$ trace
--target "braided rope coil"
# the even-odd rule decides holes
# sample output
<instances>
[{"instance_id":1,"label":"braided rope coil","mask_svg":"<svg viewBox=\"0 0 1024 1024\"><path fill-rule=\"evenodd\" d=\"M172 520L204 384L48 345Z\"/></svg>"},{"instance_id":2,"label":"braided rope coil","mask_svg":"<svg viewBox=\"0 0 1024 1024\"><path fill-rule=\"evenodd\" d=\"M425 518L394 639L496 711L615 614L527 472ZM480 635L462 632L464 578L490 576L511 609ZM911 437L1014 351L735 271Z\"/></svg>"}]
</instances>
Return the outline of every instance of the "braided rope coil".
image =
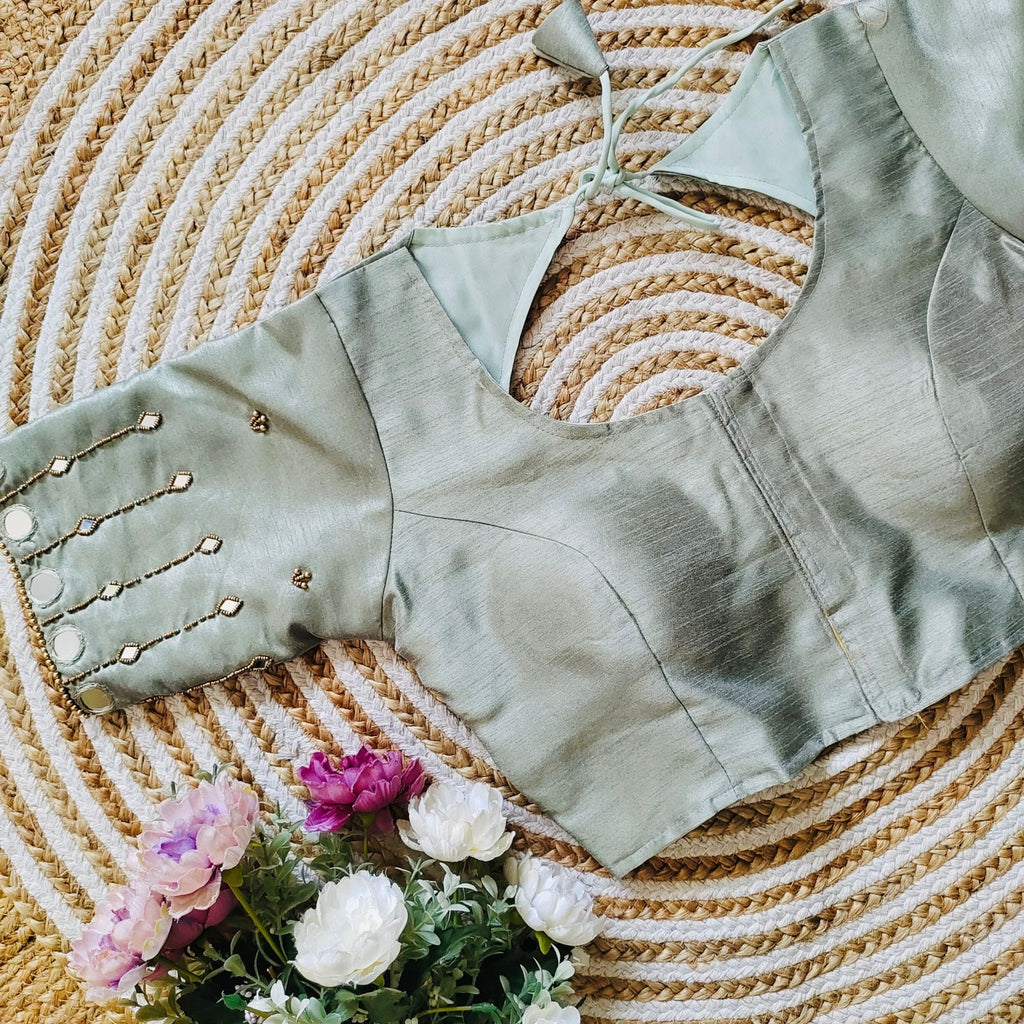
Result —
<instances>
[{"instance_id":1,"label":"braided rope coil","mask_svg":"<svg viewBox=\"0 0 1024 1024\"><path fill-rule=\"evenodd\" d=\"M1 997L12 1021L101 1020L64 969L61 955L107 886L121 882L132 842L164 786L216 761L231 763L265 800L298 812L302 791L292 771L316 749L400 748L438 777L482 780L502 791L519 846L587 872L608 925L577 977L586 1024L643 1021L767 1024L984 1024L1024 1020L1024 818L1024 659L1019 651L921 714L872 729L830 747L798 777L724 810L622 880L614 879L504 779L478 741L386 643L332 641L291 663L100 718L79 718L40 676L10 583L0 575L0 816ZM457 225L511 216L562 198L597 155L600 121L597 85L544 64L527 41L554 1L441 2L293 0L92 0L50 8L3 0L0 62L0 386L9 428L269 313L416 224ZM512 394L542 414L583 422L632 416L712 388L774 330L801 290L814 228L801 213L762 197L693 185L678 200L727 218L724 235L686 228L633 202L599 197L584 208L542 282L513 371ZM586 6L620 95L652 85L692 47L743 25L770 4L746 0L678 6L597 0ZM754 40L716 54L634 119L620 146L624 163L637 169L703 122L736 81ZM790 13L795 20L819 9L808 3Z\"/></svg>"}]
</instances>

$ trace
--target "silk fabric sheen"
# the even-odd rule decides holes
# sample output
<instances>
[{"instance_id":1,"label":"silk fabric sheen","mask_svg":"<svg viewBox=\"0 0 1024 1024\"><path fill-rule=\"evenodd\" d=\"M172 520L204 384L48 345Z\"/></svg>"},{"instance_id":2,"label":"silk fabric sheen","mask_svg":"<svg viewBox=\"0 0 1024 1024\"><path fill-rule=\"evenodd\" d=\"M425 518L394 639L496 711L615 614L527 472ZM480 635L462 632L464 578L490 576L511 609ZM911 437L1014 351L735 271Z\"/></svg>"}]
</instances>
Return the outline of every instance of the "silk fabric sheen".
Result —
<instances>
[{"instance_id":1,"label":"silk fabric sheen","mask_svg":"<svg viewBox=\"0 0 1024 1024\"><path fill-rule=\"evenodd\" d=\"M765 42L804 135L818 209L812 261L801 293L779 328L715 390L630 419L590 424L556 421L513 400L471 349L415 253L413 232L260 323L53 412L0 442L6 487L17 487L53 455L76 452L150 408L162 413L161 427L82 456L64 477L42 479L8 501L30 505L39 525L31 539L6 542L15 560L71 528L77 517L148 494L181 468L195 474L189 489L145 502L15 570L21 579L45 565L62 573L65 592L45 611L25 603L30 626L51 653L54 631L71 621L87 641L75 665L48 665L76 701L95 686L119 706L235 671L257 654L285 659L327 635L387 639L484 742L501 771L615 874L623 874L728 804L795 775L828 744L880 721L902 718L942 697L1024 642L1024 465L1023 450L1024 252L1006 196L1021 193L1019 136L1002 190L980 191L932 154L897 99L912 96L913 64L901 69L903 87L891 88L891 54L912 51L914 18L894 17L872 28L849 5L822 12ZM562 208L505 222L477 274L511 276L521 311L566 224ZM73 615L66 610L104 584L165 562L209 532L224 546ZM551 216L528 273L510 271L498 242ZM129 665L116 660L127 638L151 639L205 613L229 592L244 606L159 640ZM1015 84L993 77L984 110L1024 110ZM1003 3L958 8L966 19L999 18ZM288 574L304 565L313 577L306 590L292 585ZM248 429L253 406L268 415L266 434ZM881 62L879 39L896 33Z\"/></svg>"}]
</instances>

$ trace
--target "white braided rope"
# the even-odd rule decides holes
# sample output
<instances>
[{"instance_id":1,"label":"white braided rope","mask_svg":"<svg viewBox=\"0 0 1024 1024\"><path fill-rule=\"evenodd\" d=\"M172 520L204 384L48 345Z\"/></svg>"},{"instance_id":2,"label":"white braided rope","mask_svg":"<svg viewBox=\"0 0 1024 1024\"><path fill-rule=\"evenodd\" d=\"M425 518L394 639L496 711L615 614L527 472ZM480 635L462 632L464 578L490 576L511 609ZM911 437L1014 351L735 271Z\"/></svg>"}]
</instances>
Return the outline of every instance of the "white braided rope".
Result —
<instances>
[{"instance_id":1,"label":"white braided rope","mask_svg":"<svg viewBox=\"0 0 1024 1024\"><path fill-rule=\"evenodd\" d=\"M99 334L126 255L125 250L150 197L163 174L170 155L187 142L187 137L210 97L238 67L242 67L267 30L286 17L292 3L282 0L260 15L221 59L208 69L202 83L182 103L121 198L117 215L106 242L83 329L83 343L74 382L76 396L94 391L98 347L87 342ZM162 61L158 72L133 104L128 114L107 142L76 208L65 253L74 271L75 240L85 233L93 222L126 150L137 136L139 126L165 94L170 77L203 49L202 33L190 33L175 47L174 60ZM48 304L62 309L71 272L58 276ZM136 322L128 328L125 349L136 354L144 333ZM39 346L48 350L56 344L59 325L44 324ZM207 178L220 153L211 146L204 154L204 171ZM137 361L121 359L118 378L137 370ZM266 83L259 79L264 92L274 86L270 75ZM154 261L147 260L147 272Z\"/></svg>"},{"instance_id":2,"label":"white braided rope","mask_svg":"<svg viewBox=\"0 0 1024 1024\"><path fill-rule=\"evenodd\" d=\"M300 658L289 663L289 673L303 696L307 701L319 719L327 728L336 741L340 750L346 753L352 753L361 746L361 741L343 715L338 711L329 697L314 680L308 668Z\"/></svg>"},{"instance_id":3,"label":"white braided rope","mask_svg":"<svg viewBox=\"0 0 1024 1024\"><path fill-rule=\"evenodd\" d=\"M3 851L10 861L20 883L62 934L72 940L80 934L83 924L64 895L56 890L51 881L41 869L36 856L22 840L4 807L0 811L0 833L3 837Z\"/></svg>"},{"instance_id":4,"label":"white braided rope","mask_svg":"<svg viewBox=\"0 0 1024 1024\"><path fill-rule=\"evenodd\" d=\"M135 372L139 367L139 355L144 343L156 291L160 286L167 260L178 251L177 240L199 193L210 180L223 154L240 142L256 112L273 97L303 55L332 33L343 19L344 7L340 5L331 9L328 17L319 20L291 42L265 75L258 77L255 86L225 120L198 160L192 165L163 220L150 257L147 261L125 333L126 343L122 350L118 368L119 377ZM183 352L188 335L182 328L183 320L175 319L171 324L179 329L167 341L166 359ZM241 194L239 178L234 177L224 191L236 212ZM136 215L146 200L148 189L133 196L135 203L128 215ZM153 162L153 178L157 181L163 169L162 152ZM253 41L258 40L257 26L253 26Z\"/></svg>"},{"instance_id":5,"label":"white braided rope","mask_svg":"<svg viewBox=\"0 0 1024 1024\"><path fill-rule=\"evenodd\" d=\"M569 344L560 349L531 401L531 408L543 413L550 412L565 381L584 355L599 345L602 337L626 326L632 321L661 313L668 309L680 306L701 313L714 313L743 320L768 332L778 318L754 305L732 297L699 292L686 292L681 304L678 291L669 295L637 300L602 315L580 329ZM646 338L608 358L600 373L611 374L627 370L656 351L654 339ZM713 332L696 330L685 332L703 350L720 352L742 359L753 346L741 347L744 343ZM578 401L584 405L573 410L572 420L588 419L593 409L582 393ZM605 272L609 280L627 276L617 274L617 268ZM583 390L589 395L589 390L600 385L588 383Z\"/></svg>"},{"instance_id":6,"label":"white braided rope","mask_svg":"<svg viewBox=\"0 0 1024 1024\"><path fill-rule=\"evenodd\" d=\"M126 766L122 755L113 742L108 730L104 728L101 721L97 718L91 716L82 720L82 727L89 737L105 775L109 777L130 811L140 819L151 811L152 801ZM62 773L63 777L67 778L69 773Z\"/></svg>"},{"instance_id":7,"label":"white braided rope","mask_svg":"<svg viewBox=\"0 0 1024 1024\"><path fill-rule=\"evenodd\" d=\"M657 373L629 389L616 406L609 420L616 421L628 418L648 403L678 389L694 387L707 392L721 383L722 373L697 369L668 369ZM577 422L588 422L594 410L578 403L574 406L570 420ZM678 348L681 343L677 340L664 340L659 350ZM664 339L678 339L680 335L658 335Z\"/></svg>"},{"instance_id":8,"label":"white braided rope","mask_svg":"<svg viewBox=\"0 0 1024 1024\"><path fill-rule=\"evenodd\" d=\"M126 0L102 0L84 27L67 46L62 55L59 67L47 77L33 98L30 106L17 128L6 155L0 163L0 187L4 209L9 209L14 197L10 190L16 179L18 169L24 165L46 120L51 117L60 93L66 86L83 58L109 30L111 23L115 21L127 5Z\"/></svg>"},{"instance_id":9,"label":"white braided rope","mask_svg":"<svg viewBox=\"0 0 1024 1024\"><path fill-rule=\"evenodd\" d=\"M240 683L259 716L274 732L275 755L274 760L281 764L305 764L317 748L311 739L287 713L278 701L273 699L272 692L261 675L257 673L248 673L240 677Z\"/></svg>"},{"instance_id":10,"label":"white braided rope","mask_svg":"<svg viewBox=\"0 0 1024 1024\"><path fill-rule=\"evenodd\" d=\"M50 404L47 386L51 376L54 351L62 329L69 285L78 265L82 246L128 147L137 139L143 121L169 89L174 77L202 51L204 33L231 8L234 0L217 0L196 22L195 30L178 43L161 63L103 149L74 212L65 246L62 250L54 286L49 295L34 366L30 418L42 414ZM141 172L131 184L120 212L135 194L152 192L169 154L182 145L201 113L209 92L217 91L231 72L247 58L244 41L258 42L265 28L287 13L288 0L280 0L277 6L261 15L233 48L207 72L208 81L188 95L175 114L174 121L164 130ZM104 252L104 264L108 269L124 265L124 248L131 225L119 216ZM106 277L95 293L104 300L113 293L114 281ZM94 319L86 324L86 340L101 330L102 320ZM90 393L95 387L94 374L79 382L84 388L78 394ZM135 340L134 332L128 330L129 343Z\"/></svg>"},{"instance_id":11,"label":"white braided rope","mask_svg":"<svg viewBox=\"0 0 1024 1024\"><path fill-rule=\"evenodd\" d=\"M26 682L24 693L42 743L47 751L64 751L66 760L57 764L72 769L61 777L74 804L75 815L85 821L96 838L118 863L123 864L128 854L128 846L78 772L54 721L37 665L23 629L10 628L12 624L21 622L21 611L10 573L0 573L0 610L8 634L11 656L20 678ZM6 767L4 773L39 822L56 854L74 871L76 881L91 894L102 894L104 884L62 820L69 808L53 807L35 780L21 742L15 731L5 702L0 700L0 756Z\"/></svg>"},{"instance_id":12,"label":"white braided rope","mask_svg":"<svg viewBox=\"0 0 1024 1024\"><path fill-rule=\"evenodd\" d=\"M276 802L283 812L294 818L305 817L304 804L290 792L280 775L268 761L255 739L225 695L222 688L210 687L209 701L219 721L246 765L253 771L255 781L270 800Z\"/></svg>"},{"instance_id":13,"label":"white braided rope","mask_svg":"<svg viewBox=\"0 0 1024 1024\"><path fill-rule=\"evenodd\" d=\"M162 790L169 790L172 784L180 786L188 783L177 763L169 754L166 747L158 737L146 718L144 709L140 706L133 706L124 710L128 721L128 728L133 739L152 766Z\"/></svg>"},{"instance_id":14,"label":"white braided rope","mask_svg":"<svg viewBox=\"0 0 1024 1024\"><path fill-rule=\"evenodd\" d=\"M36 193L43 201L32 204L10 273L10 284L0 321L0 389L5 394L11 393L11 359L24 306L32 279L30 268L40 249L53 197L61 192L59 186L82 138L125 76L138 48L145 46L159 29L163 21L178 8L178 0L161 0L146 16L126 43L102 73L83 104L77 108L48 164ZM63 71L60 65L52 74L70 76L70 69ZM36 108L38 96L32 106ZM8 421L7 430L13 425Z\"/></svg>"},{"instance_id":15,"label":"white braided rope","mask_svg":"<svg viewBox=\"0 0 1024 1024\"><path fill-rule=\"evenodd\" d=\"M88 168L45 299L32 367L31 419L48 409L60 343L77 303L88 303L76 355L74 395L96 388L99 350L131 243L171 165L181 174L142 261L117 367L119 380L138 370L158 308L166 359L211 333L197 321L212 282L219 291L212 336L228 333L242 312L263 247L288 207L318 178L327 156L374 107L427 62L491 22L529 10L523 0L492 0L405 48L333 113L330 99L360 63L383 51L423 11L407 3L390 12L335 61L315 69L241 158L249 126L275 103L275 93L331 33L368 8L367 0L331 6L290 38L266 71L235 97L203 152L182 154L200 115L294 5L285 0L258 13L219 58L204 69L120 192L117 175L139 125L158 109L177 72L203 50L204 34L231 6L214 0L175 41ZM836 961L822 974L812 966L972 874L984 860L1020 842L1021 811L1014 807L971 843L879 901L871 893L887 876L934 852L955 830L985 820L1021 777L1024 743L931 823L914 830L929 802L976 763L1022 711L1024 687L1020 683L964 750L808 852L733 876L626 882L594 874L589 883L605 899L647 900L652 916L669 901L766 897L744 913L705 917L683 910L658 919L608 916L608 936L653 942L743 940L825 918L844 901L865 903L864 912L754 956L720 956L707 963L596 959L581 974L658 982L690 980L706 986L810 965L791 988L734 999L590 1000L585 1012L598 1018L680 1021L779 1014L817 996L881 976L948 936L964 931L1020 888L1020 869L986 877L974 896L872 952ZM491 136L448 174L400 224L389 220L389 204L513 104L550 92L568 80L566 72L547 67L512 79L435 129L354 214L326 254L320 274L330 276L352 263L383 222L395 232L444 219L491 170L497 187L477 201L464 223L498 220L553 181L572 180L597 157L598 140L582 143L507 180L501 169L528 146L597 116L598 100L580 99ZM249 703L244 714L221 685L205 690L218 733L216 744L184 698L170 698L164 728L177 730L184 748L171 752L144 708L129 709L121 736L103 718L82 720L99 770L130 812L144 820L156 798L128 758L126 742L148 761L160 784L187 782L184 772L215 757L225 742L265 794L298 815L303 808L283 780L319 746L301 718L288 712L262 674L249 673L233 684ZM104 881L69 821L81 824L99 844L92 854L123 866L130 847L108 816L61 731L20 622L19 604L9 581L0 584L0 604L28 709L23 728L50 759L68 796L63 805L42 789L9 705L0 706L0 755L9 785L36 821L49 850L90 897L101 895ZM392 160L390 146L462 87L526 55L528 38L522 33L495 43L416 93L375 130L360 136L342 170L326 181L292 227L261 303L261 316L289 301L299 269L355 183ZM0 319L0 378L11 393L15 343L22 329L35 267L54 207L80 143L149 39L174 15L177 4L159 1L132 30L65 123L41 181L34 184ZM913 771L916 762L957 733L996 673L992 670L955 697L942 716L889 759L777 820L731 827L727 834L683 836L663 853L680 858L741 855L821 825ZM609 293L662 276L705 272L738 279L792 304L800 291L790 280L742 260L681 250L596 271L564 292L535 319L522 341L526 356L589 303L605 305ZM574 369L602 340L645 316L714 311L771 332L780 318L740 299L680 289L630 301L575 333L541 380L532 408L547 412ZM1019 917L991 925L976 945L928 965L935 970L815 1016L818 1022L865 1023L946 990L992 961L1022 934ZM74 72L107 35L124 5L106 0L68 48L27 111L0 171L0 206L14 209L11 191ZM606 360L580 390L570 417L584 420L622 377L652 355L688 348L742 359L752 346L716 332L662 330L628 345ZM337 677L373 724L438 777L463 777L423 743L344 653L341 643L324 646ZM758 13L707 5L655 5L587 12L597 33L676 24L734 29ZM0 842L20 883L64 935L77 936L82 922L55 886L5 809ZM492 763L484 747L382 642L369 643L382 669L426 722L486 764ZM838 776L894 740L906 723L882 723L842 742L792 780L761 791L765 802ZM625 220L567 242L557 251L551 269L566 268L600 250L680 227L654 215ZM303 700L340 750L355 750L360 737L300 658L287 667ZM723 375L675 368L655 374L626 391L611 415L618 420L680 385L713 386ZM1024 969L1017 968L934 1019L955 1024L972 1020L1024 990ZM807 265L811 250L783 232L730 219L729 235ZM687 47L632 47L611 53L615 69L674 68L691 52ZM681 89L652 101L651 110L711 113L725 95ZM623 139L623 156L665 151L680 139L673 132L637 130ZM78 257L113 194L117 213L98 243L99 262L86 270ZM553 821L506 803L511 819L537 835L569 841ZM183 239L205 189L219 189L183 262ZM746 57L720 52L695 71L739 73ZM870 852L824 886L809 883L862 847ZM226 267L223 242L241 217L246 226ZM788 900L771 900L770 892L805 880ZM218 160L232 159L230 181L217 182ZM161 289L173 273L176 290L168 301ZM308 141L292 153L299 132L311 131Z\"/></svg>"},{"instance_id":16,"label":"white braided rope","mask_svg":"<svg viewBox=\"0 0 1024 1024\"><path fill-rule=\"evenodd\" d=\"M1002 1005L1016 999L1024 988L1024 963L1008 972L972 999L969 1008L961 1006L951 1006L947 1011L934 1019L941 1024L972 1024L979 1021Z\"/></svg>"}]
</instances>

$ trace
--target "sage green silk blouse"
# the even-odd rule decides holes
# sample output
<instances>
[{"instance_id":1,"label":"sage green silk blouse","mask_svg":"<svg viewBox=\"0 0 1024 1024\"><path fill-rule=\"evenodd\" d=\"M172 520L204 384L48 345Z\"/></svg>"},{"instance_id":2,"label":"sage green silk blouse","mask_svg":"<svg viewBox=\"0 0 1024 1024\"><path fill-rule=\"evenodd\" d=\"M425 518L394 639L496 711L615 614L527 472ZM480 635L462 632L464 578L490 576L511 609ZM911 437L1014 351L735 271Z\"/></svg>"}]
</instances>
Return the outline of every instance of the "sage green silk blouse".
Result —
<instances>
[{"instance_id":1,"label":"sage green silk blouse","mask_svg":"<svg viewBox=\"0 0 1024 1024\"><path fill-rule=\"evenodd\" d=\"M1024 642L1024 20L1019 0L869 0L820 12L759 42L723 106L646 176L623 172L614 154L618 130L606 63L576 0L564 0L533 37L539 53L602 82L606 146L572 197L512 219L447 229L417 228L264 320L40 417L0 441L0 532L40 659L77 708L98 714L296 655L326 636L388 640L479 737L501 771L614 874L622 875L727 805L794 776L827 745L881 721L897 720L939 699ZM686 175L760 191L815 215L814 251L803 288L780 326L718 386L686 401L611 422L560 422L517 402L507 389L530 302L578 207L599 188L613 188L693 225L728 232L728 224L659 195L656 175Z\"/></svg>"}]
</instances>

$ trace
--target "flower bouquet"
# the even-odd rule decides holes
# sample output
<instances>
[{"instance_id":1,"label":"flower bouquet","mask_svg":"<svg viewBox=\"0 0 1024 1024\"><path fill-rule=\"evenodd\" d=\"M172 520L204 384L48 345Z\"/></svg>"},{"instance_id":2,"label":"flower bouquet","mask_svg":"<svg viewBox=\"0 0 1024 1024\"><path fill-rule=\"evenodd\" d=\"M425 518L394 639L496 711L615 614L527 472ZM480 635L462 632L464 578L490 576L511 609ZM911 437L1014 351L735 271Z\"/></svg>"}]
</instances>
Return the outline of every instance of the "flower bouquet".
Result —
<instances>
[{"instance_id":1,"label":"flower bouquet","mask_svg":"<svg viewBox=\"0 0 1024 1024\"><path fill-rule=\"evenodd\" d=\"M278 807L262 816L255 791L218 766L181 791L172 790L140 835L125 884L107 894L69 953L69 963L95 1001L131 1007L137 1020L174 1024L340 1024L347 1021L399 1024L580 1024L570 982L584 945L601 931L591 895L577 875L544 858L514 856L499 793L482 783L427 783L420 762L365 747L339 761L319 752L297 772L311 796L305 819L291 820Z\"/></svg>"}]
</instances>

